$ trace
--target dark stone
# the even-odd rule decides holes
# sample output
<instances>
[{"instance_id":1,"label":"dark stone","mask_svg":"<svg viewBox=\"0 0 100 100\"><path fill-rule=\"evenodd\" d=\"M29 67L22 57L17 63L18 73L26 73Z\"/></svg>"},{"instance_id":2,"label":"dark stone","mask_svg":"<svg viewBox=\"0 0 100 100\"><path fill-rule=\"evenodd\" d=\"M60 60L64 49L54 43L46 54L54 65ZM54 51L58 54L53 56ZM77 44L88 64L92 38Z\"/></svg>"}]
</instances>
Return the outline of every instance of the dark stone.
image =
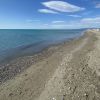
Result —
<instances>
[{"instance_id":1,"label":"dark stone","mask_svg":"<svg viewBox=\"0 0 100 100\"><path fill-rule=\"evenodd\" d=\"M14 93L10 93L9 96L12 96L13 94Z\"/></svg>"}]
</instances>

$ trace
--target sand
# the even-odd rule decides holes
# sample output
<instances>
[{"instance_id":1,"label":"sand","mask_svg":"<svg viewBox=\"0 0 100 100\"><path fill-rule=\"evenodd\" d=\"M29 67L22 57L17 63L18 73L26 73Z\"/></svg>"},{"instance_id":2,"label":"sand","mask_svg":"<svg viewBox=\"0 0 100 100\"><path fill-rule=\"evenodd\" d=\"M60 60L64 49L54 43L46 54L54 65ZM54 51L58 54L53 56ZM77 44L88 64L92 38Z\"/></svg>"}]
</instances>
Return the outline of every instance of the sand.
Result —
<instances>
[{"instance_id":1,"label":"sand","mask_svg":"<svg viewBox=\"0 0 100 100\"><path fill-rule=\"evenodd\" d=\"M74 40L69 42L66 42L58 46L53 47L49 48L50 51L54 49L56 50L47 57L37 62L21 72L20 74L16 74L12 79L7 80L3 83L0 86L0 100L100 100L100 53L100 32L92 31L91 30L86 32L84 36L79 39Z\"/></svg>"}]
</instances>

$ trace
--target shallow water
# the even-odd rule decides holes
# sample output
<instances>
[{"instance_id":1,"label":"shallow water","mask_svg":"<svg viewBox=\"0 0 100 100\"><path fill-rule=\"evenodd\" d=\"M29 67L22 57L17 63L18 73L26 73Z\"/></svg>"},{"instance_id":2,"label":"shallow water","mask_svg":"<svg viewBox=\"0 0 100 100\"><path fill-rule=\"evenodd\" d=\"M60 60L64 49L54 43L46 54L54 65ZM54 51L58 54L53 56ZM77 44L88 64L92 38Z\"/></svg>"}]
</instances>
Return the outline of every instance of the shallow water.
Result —
<instances>
[{"instance_id":1,"label":"shallow water","mask_svg":"<svg viewBox=\"0 0 100 100\"><path fill-rule=\"evenodd\" d=\"M40 51L44 48L49 46L50 45L59 43L63 41L79 37L81 36L83 31L84 31L83 29L75 30L36 30L20 29L9 29L11 30L3 29L5 30L0 30L0 61L1 61L6 58L9 58L11 56L16 56L16 55L18 56L27 54L31 53L35 53Z\"/></svg>"}]
</instances>

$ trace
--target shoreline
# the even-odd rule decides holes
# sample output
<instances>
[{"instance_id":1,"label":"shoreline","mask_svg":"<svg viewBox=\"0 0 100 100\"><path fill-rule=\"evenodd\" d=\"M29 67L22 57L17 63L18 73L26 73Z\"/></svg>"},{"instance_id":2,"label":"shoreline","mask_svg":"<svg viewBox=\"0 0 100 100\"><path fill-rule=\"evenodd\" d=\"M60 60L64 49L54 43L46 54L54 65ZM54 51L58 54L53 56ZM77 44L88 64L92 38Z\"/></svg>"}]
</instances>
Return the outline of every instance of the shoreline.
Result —
<instances>
[{"instance_id":1,"label":"shoreline","mask_svg":"<svg viewBox=\"0 0 100 100\"><path fill-rule=\"evenodd\" d=\"M0 84L4 83L5 82L10 79L13 79L16 75L21 73L32 65L37 63L47 58L54 53L58 51L58 49L64 46L65 45L69 45L75 41L79 40L84 37L85 31L80 34L82 35L76 38L70 38L72 39L65 40L59 43L49 45L49 46L42 49L38 52L32 54L20 56L10 57L5 58L3 62L3 60L1 61L2 63L0 65L0 73L4 73L2 74L0 74Z\"/></svg>"},{"instance_id":2,"label":"shoreline","mask_svg":"<svg viewBox=\"0 0 100 100\"><path fill-rule=\"evenodd\" d=\"M99 32L88 30L81 38L68 42L63 43L62 45L58 45L58 47L53 47L48 50L51 51L53 50L56 51L49 55L46 55L47 57L32 65L21 73L17 75L12 79L11 79L0 85L0 100L48 100L96 100L100 100L100 71L99 73L100 67L99 69L100 61L100 53L99 55L100 49L100 45L99 47L100 41L100 37Z\"/></svg>"},{"instance_id":3,"label":"shoreline","mask_svg":"<svg viewBox=\"0 0 100 100\"><path fill-rule=\"evenodd\" d=\"M82 32L81 33L78 37L71 38L67 38L58 42L53 43L46 45L48 46L44 46L40 48L38 49L40 50L34 51L33 48L34 50L34 46L35 44L24 45L14 48L9 49L7 50L1 51L0 65L1 64L6 63L14 59L16 59L20 57L31 56L36 55L43 52L44 51L46 51L50 48L58 46L63 44L67 42L68 42L81 38L84 34L86 30ZM31 48L33 49L28 51L25 49L30 49ZM1 60L2 56L4 55L5 57ZM24 49L25 51L24 52L27 52L25 53L23 53L23 51ZM8 56L5 56L6 54ZM2 54L3 52L3 55Z\"/></svg>"},{"instance_id":4,"label":"shoreline","mask_svg":"<svg viewBox=\"0 0 100 100\"><path fill-rule=\"evenodd\" d=\"M49 42L48 40L46 44L44 40L44 43L42 40L36 43L30 43L26 45L20 45L14 48L14 47L1 51L0 52L0 64L4 62L5 63L8 59L8 63L9 62L11 58L11 60L17 58L21 56L29 56L30 54L30 56L34 54L38 53L44 50L44 48L47 48L53 45L53 44L56 45L57 45L63 42L68 40L68 41L74 38L80 37L83 33L84 31L84 29L79 29L81 30L75 30L76 31L75 32L76 35L69 37L71 36L64 36L67 38L62 38L61 40L57 39L59 40L56 39L56 40L52 42L51 39ZM69 34L70 32L71 30L69 30ZM74 33L73 31L74 31L74 29L72 32ZM59 34L59 31L58 32Z\"/></svg>"}]
</instances>

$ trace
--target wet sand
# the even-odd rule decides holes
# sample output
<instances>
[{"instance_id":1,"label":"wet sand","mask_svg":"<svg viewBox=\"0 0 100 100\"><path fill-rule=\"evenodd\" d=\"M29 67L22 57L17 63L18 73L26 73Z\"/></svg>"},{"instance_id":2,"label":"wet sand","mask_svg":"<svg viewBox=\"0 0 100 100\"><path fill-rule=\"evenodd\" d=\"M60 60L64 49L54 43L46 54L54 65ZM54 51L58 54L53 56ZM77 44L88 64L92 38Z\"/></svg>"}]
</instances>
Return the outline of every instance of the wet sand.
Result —
<instances>
[{"instance_id":1,"label":"wet sand","mask_svg":"<svg viewBox=\"0 0 100 100\"><path fill-rule=\"evenodd\" d=\"M10 71L13 67L16 69L14 66L15 63L13 62L12 66L8 67L11 68L6 73L5 69L4 72L5 78L8 77L10 78L3 80L4 78L2 78L0 88L0 100L100 100L100 53L99 55L100 49L100 45L99 47L100 41L100 32L92 31L87 31L84 36L79 39L68 42L62 43L63 44L57 46L53 46L47 50L48 52L41 56L40 57L40 61L39 59L34 63L34 58L30 60L33 61L33 63L29 64L30 67L24 67L23 70L21 66L20 65L21 70L18 72L16 72L17 74L9 76L11 72ZM21 62L22 58L18 58L18 62ZM13 73L15 73L15 70L14 71ZM23 65L24 66L25 62ZM19 71L19 66L18 69Z\"/></svg>"}]
</instances>

